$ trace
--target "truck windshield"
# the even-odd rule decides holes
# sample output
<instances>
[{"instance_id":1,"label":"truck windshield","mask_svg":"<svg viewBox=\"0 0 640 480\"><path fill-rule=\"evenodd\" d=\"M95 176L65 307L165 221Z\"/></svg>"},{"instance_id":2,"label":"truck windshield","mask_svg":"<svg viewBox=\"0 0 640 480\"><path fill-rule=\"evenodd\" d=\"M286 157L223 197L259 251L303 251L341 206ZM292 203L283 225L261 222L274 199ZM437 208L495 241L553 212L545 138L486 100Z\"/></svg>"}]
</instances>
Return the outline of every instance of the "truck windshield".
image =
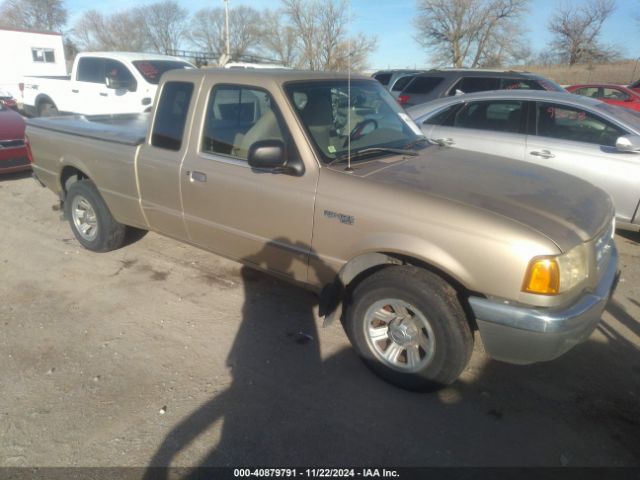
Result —
<instances>
[{"instance_id":1,"label":"truck windshield","mask_svg":"<svg viewBox=\"0 0 640 480\"><path fill-rule=\"evenodd\" d=\"M167 60L142 60L138 61L132 61L133 64L146 81L152 84L158 84L162 74L169 70L176 69L189 69L194 68L192 65L186 62Z\"/></svg>"},{"instance_id":2,"label":"truck windshield","mask_svg":"<svg viewBox=\"0 0 640 480\"><path fill-rule=\"evenodd\" d=\"M416 125L379 82L372 80L354 80L349 85L346 79L308 82L292 82L284 86L285 90L298 116L314 143L324 162L329 163L337 159L346 158L350 153L353 158L364 158L358 152L370 151L372 155L394 154L393 149L402 149L408 146L418 146L423 135Z\"/></svg>"}]
</instances>

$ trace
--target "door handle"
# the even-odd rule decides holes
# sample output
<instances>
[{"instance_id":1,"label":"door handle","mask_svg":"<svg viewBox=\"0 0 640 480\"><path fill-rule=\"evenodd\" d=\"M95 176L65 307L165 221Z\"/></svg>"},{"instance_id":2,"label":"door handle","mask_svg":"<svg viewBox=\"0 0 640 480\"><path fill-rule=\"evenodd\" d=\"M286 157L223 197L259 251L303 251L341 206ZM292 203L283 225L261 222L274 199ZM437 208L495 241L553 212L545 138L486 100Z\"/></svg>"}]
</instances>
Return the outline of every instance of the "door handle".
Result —
<instances>
[{"instance_id":1,"label":"door handle","mask_svg":"<svg viewBox=\"0 0 640 480\"><path fill-rule=\"evenodd\" d=\"M530 155L540 157L546 159L555 157L556 156L549 151L550 150L542 150L538 151L533 151L529 152Z\"/></svg>"},{"instance_id":2,"label":"door handle","mask_svg":"<svg viewBox=\"0 0 640 480\"><path fill-rule=\"evenodd\" d=\"M435 139L432 139L431 141L441 146L450 146L455 144L455 141L451 138L439 138Z\"/></svg>"},{"instance_id":3,"label":"door handle","mask_svg":"<svg viewBox=\"0 0 640 480\"><path fill-rule=\"evenodd\" d=\"M71 89L72 93L79 93L79 90L77 89L72 89L72 91Z\"/></svg>"},{"instance_id":4,"label":"door handle","mask_svg":"<svg viewBox=\"0 0 640 480\"><path fill-rule=\"evenodd\" d=\"M196 171L187 171L186 174L188 175L191 182L197 181L200 182L206 182L207 180L207 175L204 173Z\"/></svg>"},{"instance_id":5,"label":"door handle","mask_svg":"<svg viewBox=\"0 0 640 480\"><path fill-rule=\"evenodd\" d=\"M100 92L100 96L107 97L108 95L108 93Z\"/></svg>"}]
</instances>

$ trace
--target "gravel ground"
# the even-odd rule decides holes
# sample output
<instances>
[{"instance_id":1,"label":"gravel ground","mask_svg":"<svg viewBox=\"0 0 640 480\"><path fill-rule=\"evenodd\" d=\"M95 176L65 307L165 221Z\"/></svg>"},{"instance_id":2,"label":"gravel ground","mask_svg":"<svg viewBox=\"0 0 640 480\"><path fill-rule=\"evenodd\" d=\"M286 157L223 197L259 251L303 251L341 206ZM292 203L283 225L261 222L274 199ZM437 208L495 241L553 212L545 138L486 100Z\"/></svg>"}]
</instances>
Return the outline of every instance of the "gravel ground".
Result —
<instances>
[{"instance_id":1,"label":"gravel ground","mask_svg":"<svg viewBox=\"0 0 640 480\"><path fill-rule=\"evenodd\" d=\"M480 466L640 466L640 234L622 233L617 237L623 273L619 287L598 328L589 340L554 362L527 366L513 366L488 359L478 341L470 365L456 385L435 394L414 394L389 386L370 373L353 353L339 324L322 329L314 297L307 292L242 268L233 262L151 233L116 251L100 255L81 249L55 207L56 197L25 174L0 177L0 269L0 466L148 466L245 465Z\"/></svg>"}]
</instances>

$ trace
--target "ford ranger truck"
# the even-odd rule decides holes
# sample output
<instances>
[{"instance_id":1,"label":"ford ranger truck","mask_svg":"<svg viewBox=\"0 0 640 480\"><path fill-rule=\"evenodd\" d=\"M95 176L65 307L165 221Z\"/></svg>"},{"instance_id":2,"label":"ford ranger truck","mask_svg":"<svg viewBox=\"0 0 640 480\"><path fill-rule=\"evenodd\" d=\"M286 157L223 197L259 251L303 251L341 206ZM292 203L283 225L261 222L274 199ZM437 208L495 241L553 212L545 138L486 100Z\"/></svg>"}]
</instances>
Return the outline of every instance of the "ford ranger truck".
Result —
<instances>
[{"instance_id":1,"label":"ford ranger truck","mask_svg":"<svg viewBox=\"0 0 640 480\"><path fill-rule=\"evenodd\" d=\"M103 252L119 248L129 227L154 231L305 286L317 293L326 324L339 317L350 340L366 364L384 379L406 389L433 390L454 382L469 362L477 329L488 356L518 365L554 359L590 336L602 314L616 282L618 257L614 239L614 209L609 195L589 183L554 170L488 155L441 148L426 141L419 129L377 81L360 76L298 71L187 70L167 72L162 78L154 108L149 116L63 117L29 120L28 128L37 179L59 196L76 240L89 250Z\"/></svg>"}]
</instances>

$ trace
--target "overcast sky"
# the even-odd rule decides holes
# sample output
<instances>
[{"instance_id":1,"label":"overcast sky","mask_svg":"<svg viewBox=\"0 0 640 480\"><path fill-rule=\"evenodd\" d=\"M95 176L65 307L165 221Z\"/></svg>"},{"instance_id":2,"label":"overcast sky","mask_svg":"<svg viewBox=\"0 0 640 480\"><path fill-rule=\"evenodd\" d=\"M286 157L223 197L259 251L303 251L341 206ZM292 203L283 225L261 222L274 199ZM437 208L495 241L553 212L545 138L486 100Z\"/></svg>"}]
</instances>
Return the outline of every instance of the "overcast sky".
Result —
<instances>
[{"instance_id":1,"label":"overcast sky","mask_svg":"<svg viewBox=\"0 0 640 480\"><path fill-rule=\"evenodd\" d=\"M431 66L429 53L420 47L415 40L416 31L412 22L417 12L416 0L351 0L350 7L354 20L350 26L350 31L378 35L378 48L369 58L370 69L416 67ZM617 0L617 9L603 27L602 40L617 45L625 58L640 58L640 23L633 18L640 14L640 0ZM554 0L532 0L529 14L524 17L523 27L533 49L537 51L543 49L551 37L546 28L549 18L561 2ZM69 27L82 12L92 8L108 13L129 8L133 5L130 0L112 0L93 3L82 0L65 0L70 14ZM229 0L229 6L246 5L260 10L266 8L275 9L280 3L275 0ZM177 0L187 9L192 12L204 7L224 6L223 0ZM581 0L567 2L572 5L581 5ZM138 4L152 3L143 1Z\"/></svg>"}]
</instances>

